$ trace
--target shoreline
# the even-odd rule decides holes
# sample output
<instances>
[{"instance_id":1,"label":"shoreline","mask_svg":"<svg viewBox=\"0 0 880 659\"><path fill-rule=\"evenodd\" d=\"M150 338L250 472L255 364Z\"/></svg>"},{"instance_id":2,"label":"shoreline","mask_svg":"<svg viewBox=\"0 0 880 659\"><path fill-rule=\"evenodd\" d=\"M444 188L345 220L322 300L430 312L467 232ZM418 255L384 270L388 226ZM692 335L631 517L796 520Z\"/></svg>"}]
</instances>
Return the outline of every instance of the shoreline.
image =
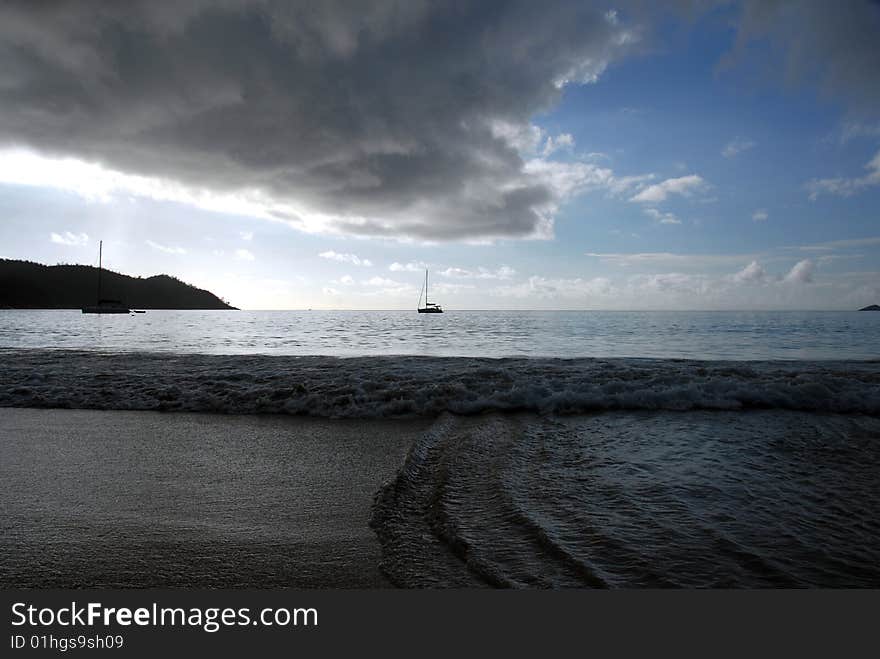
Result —
<instances>
[{"instance_id":1,"label":"shoreline","mask_svg":"<svg viewBox=\"0 0 880 659\"><path fill-rule=\"evenodd\" d=\"M197 588L393 588L379 568L381 546L368 524L374 494L401 466L410 446L431 421L423 420L335 420L282 416L11 408L0 408L0 485L5 512L0 544L0 584L3 588L172 587Z\"/></svg>"},{"instance_id":2,"label":"shoreline","mask_svg":"<svg viewBox=\"0 0 880 659\"><path fill-rule=\"evenodd\" d=\"M782 410L612 410L598 414L544 415L526 411L407 419L335 419L295 416L0 408L0 587L7 588L404 588L765 587L877 587L878 490L880 416Z\"/></svg>"}]
</instances>

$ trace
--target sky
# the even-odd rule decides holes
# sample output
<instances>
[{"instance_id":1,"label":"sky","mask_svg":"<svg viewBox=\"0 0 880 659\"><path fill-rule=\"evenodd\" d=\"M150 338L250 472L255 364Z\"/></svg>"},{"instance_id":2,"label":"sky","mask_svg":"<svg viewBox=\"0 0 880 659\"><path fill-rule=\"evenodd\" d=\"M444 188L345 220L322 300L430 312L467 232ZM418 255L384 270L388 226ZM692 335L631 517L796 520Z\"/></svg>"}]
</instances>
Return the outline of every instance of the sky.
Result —
<instances>
[{"instance_id":1,"label":"sky","mask_svg":"<svg viewBox=\"0 0 880 659\"><path fill-rule=\"evenodd\" d=\"M104 240L104 266L130 275L172 274L248 309L409 309L416 306L426 267L430 270L430 299L449 309L851 309L880 302L880 5L866 1L645 2L404 0L299 2L263 0L139 0L123 3L9 1L0 5L0 258L97 265L98 240Z\"/></svg>"}]
</instances>

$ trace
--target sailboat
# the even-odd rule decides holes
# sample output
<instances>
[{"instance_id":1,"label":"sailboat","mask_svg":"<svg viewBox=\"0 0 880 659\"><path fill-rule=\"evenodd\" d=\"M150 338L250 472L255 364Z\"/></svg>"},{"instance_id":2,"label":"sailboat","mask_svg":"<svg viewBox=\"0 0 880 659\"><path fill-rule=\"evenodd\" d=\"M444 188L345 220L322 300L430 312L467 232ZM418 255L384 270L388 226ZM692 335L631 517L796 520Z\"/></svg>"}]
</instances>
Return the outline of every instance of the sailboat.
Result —
<instances>
[{"instance_id":1,"label":"sailboat","mask_svg":"<svg viewBox=\"0 0 880 659\"><path fill-rule=\"evenodd\" d=\"M426 268L425 281L423 288L425 300L425 307L418 306L421 304L421 292L420 294L419 301L417 308L418 313L443 313L441 306L437 304L428 302L428 271Z\"/></svg>"},{"instance_id":2,"label":"sailboat","mask_svg":"<svg viewBox=\"0 0 880 659\"><path fill-rule=\"evenodd\" d=\"M99 248L98 282L97 295L97 305L84 307L80 310L85 314L127 314L131 311L118 300L102 299L102 245L103 241L99 241Z\"/></svg>"}]
</instances>

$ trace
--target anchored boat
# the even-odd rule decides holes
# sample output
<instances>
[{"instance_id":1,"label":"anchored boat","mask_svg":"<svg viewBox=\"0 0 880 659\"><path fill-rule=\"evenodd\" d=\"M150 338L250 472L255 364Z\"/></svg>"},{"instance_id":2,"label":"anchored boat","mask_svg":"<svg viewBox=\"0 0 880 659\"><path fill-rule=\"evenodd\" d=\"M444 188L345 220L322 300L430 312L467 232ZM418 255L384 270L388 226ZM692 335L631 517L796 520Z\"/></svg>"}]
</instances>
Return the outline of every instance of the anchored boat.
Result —
<instances>
[{"instance_id":1,"label":"anchored boat","mask_svg":"<svg viewBox=\"0 0 880 659\"><path fill-rule=\"evenodd\" d=\"M420 293L419 301L417 307L418 313L443 313L442 307L438 304L428 302L428 271L426 268L425 281L422 290ZM425 302L424 307L420 306L422 298L422 293L424 294Z\"/></svg>"},{"instance_id":2,"label":"anchored boat","mask_svg":"<svg viewBox=\"0 0 880 659\"><path fill-rule=\"evenodd\" d=\"M81 309L82 313L87 314L127 314L131 311L118 300L106 299L102 298L102 241L99 241L99 248L98 281L97 290L97 304L93 306L86 306Z\"/></svg>"}]
</instances>

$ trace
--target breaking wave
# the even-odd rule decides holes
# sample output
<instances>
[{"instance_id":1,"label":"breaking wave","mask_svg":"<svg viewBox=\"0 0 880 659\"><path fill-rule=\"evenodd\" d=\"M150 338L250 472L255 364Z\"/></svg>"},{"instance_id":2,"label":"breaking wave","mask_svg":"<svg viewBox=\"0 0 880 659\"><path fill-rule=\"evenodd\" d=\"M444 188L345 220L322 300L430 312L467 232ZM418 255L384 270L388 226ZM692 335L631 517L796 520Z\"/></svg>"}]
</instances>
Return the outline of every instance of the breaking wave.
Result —
<instances>
[{"instance_id":1,"label":"breaking wave","mask_svg":"<svg viewBox=\"0 0 880 659\"><path fill-rule=\"evenodd\" d=\"M776 409L880 415L880 361L775 362L638 359L479 358L398 356L342 358L322 357L180 355L153 353L105 353L57 350L9 350L1 352L0 406L179 411L249 414L284 414L361 418L435 416L445 412L467 415L495 412L531 411L543 414L576 414L607 410L713 410Z\"/></svg>"}]
</instances>

